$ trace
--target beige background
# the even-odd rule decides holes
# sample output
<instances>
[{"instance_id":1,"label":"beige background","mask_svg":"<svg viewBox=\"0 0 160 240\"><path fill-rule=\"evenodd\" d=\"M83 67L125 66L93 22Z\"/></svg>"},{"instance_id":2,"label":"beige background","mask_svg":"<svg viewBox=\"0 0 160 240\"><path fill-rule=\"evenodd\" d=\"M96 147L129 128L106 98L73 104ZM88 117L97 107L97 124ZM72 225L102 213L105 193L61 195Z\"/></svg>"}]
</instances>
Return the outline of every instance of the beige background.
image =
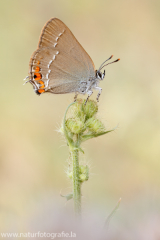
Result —
<instances>
[{"instance_id":1,"label":"beige background","mask_svg":"<svg viewBox=\"0 0 160 240\"><path fill-rule=\"evenodd\" d=\"M90 180L82 186L83 200L83 217L93 215L97 222L103 225L104 220L114 207L121 196L122 201L119 209L114 216L110 224L110 239L138 239L160 239L160 106L160 1L138 0L133 1L121 0L117 1L99 0L56 0L22 0L6 0L0 2L0 44L1 48L0 53L1 78L0 97L1 114L0 119L1 132L0 145L0 232L11 231L18 232L41 231L48 227L48 231L55 231L55 223L59 226L57 222L59 211L72 211L72 200L65 205L65 200L59 196L60 190L63 194L71 192L71 185L65 174L67 167L68 149L63 138L58 131L66 108L73 100L74 94L58 95L44 94L39 97L34 93L31 84L23 85L23 79L27 76L30 56L37 46L40 33L43 26L51 17L56 17L62 20L71 30L75 36L94 61L96 68L113 53L115 59L121 57L121 61L106 68L106 76L101 85L103 89L99 105L99 116L108 129L119 124L118 128L115 132L87 142L82 147L85 151L85 155L80 160L90 165ZM95 92L91 99L97 98Z\"/></svg>"}]
</instances>

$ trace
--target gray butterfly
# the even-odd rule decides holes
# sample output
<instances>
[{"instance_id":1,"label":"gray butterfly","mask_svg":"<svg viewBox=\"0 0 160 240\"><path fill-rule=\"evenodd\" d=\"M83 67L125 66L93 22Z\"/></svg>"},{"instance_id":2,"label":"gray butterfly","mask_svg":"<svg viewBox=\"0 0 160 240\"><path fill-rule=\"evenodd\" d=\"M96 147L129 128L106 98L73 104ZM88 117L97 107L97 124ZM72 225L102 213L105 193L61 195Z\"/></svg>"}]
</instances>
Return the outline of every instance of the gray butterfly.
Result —
<instances>
[{"instance_id":1,"label":"gray butterfly","mask_svg":"<svg viewBox=\"0 0 160 240\"><path fill-rule=\"evenodd\" d=\"M113 55L102 64L98 70L95 70L95 67L93 61L74 36L67 26L60 20L56 18L51 18L45 25L42 31L39 41L37 50L32 54L29 65L29 76L25 80L28 78L30 79L24 83L30 82L33 86L35 92L39 95L46 92L57 94L61 94L75 92L75 100L76 100L78 93L83 94L88 94L86 102L93 92L92 89L98 90L97 101L98 101L102 90L99 86L99 81L104 79L105 73L105 69L103 73L101 71L102 68L110 63L104 65L105 62L111 59ZM116 62L120 59L118 59L113 62Z\"/></svg>"}]
</instances>

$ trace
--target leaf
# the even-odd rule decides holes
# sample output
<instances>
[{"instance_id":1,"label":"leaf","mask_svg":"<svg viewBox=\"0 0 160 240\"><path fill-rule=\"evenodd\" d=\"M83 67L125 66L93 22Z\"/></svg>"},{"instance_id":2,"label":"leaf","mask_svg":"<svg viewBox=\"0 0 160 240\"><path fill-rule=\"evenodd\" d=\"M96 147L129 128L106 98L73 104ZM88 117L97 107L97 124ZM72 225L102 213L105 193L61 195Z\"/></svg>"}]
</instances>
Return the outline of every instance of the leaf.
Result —
<instances>
[{"instance_id":1,"label":"leaf","mask_svg":"<svg viewBox=\"0 0 160 240\"><path fill-rule=\"evenodd\" d=\"M81 137L81 141L85 141L89 139L93 138L106 134L115 130L115 127L114 129L103 132L90 134L82 135Z\"/></svg>"},{"instance_id":2,"label":"leaf","mask_svg":"<svg viewBox=\"0 0 160 240\"><path fill-rule=\"evenodd\" d=\"M108 228L110 221L113 216L119 207L121 201L121 197L118 202L112 211L107 218L105 222L104 227L107 227Z\"/></svg>"},{"instance_id":3,"label":"leaf","mask_svg":"<svg viewBox=\"0 0 160 240\"><path fill-rule=\"evenodd\" d=\"M67 201L68 201L73 198L73 194L71 192L70 194L64 195L60 194L61 197L65 197Z\"/></svg>"}]
</instances>

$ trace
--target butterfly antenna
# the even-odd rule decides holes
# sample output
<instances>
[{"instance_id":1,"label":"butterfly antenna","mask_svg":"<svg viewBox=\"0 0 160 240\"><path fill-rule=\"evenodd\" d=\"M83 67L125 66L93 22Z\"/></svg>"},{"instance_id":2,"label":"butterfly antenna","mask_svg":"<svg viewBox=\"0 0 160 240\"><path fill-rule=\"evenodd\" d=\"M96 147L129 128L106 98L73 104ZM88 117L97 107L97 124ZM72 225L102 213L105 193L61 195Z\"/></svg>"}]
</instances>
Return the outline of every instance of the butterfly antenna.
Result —
<instances>
[{"instance_id":1,"label":"butterfly antenna","mask_svg":"<svg viewBox=\"0 0 160 240\"><path fill-rule=\"evenodd\" d=\"M105 65L103 65L100 69L99 67L99 71L103 68L108 65L119 61L121 59L116 59L116 60Z\"/></svg>"},{"instance_id":2,"label":"butterfly antenna","mask_svg":"<svg viewBox=\"0 0 160 240\"><path fill-rule=\"evenodd\" d=\"M99 68L98 72L101 68L102 68L103 64L109 60L114 56L112 54L108 59L103 62Z\"/></svg>"}]
</instances>

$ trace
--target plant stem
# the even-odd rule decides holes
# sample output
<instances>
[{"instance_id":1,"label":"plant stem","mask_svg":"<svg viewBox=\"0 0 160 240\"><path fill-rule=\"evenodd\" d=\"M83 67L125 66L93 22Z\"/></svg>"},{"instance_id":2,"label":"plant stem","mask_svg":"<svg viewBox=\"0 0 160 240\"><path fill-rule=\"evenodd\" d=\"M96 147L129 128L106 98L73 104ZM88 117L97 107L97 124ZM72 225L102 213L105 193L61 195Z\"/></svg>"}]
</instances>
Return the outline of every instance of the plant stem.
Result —
<instances>
[{"instance_id":1,"label":"plant stem","mask_svg":"<svg viewBox=\"0 0 160 240\"><path fill-rule=\"evenodd\" d=\"M71 193L65 196L67 200L73 198L74 204L74 209L76 217L80 217L81 213L81 187L83 182L89 180L89 169L87 165L79 164L79 152L85 153L80 147L81 143L92 138L100 136L115 130L113 129L106 131L106 130L103 124L96 116L98 109L97 103L89 99L87 103L81 99L76 101L78 102L74 102L69 105L66 110L63 121L62 131L66 139L70 151L72 163L72 170L69 169L67 173L68 177L72 180L72 185L73 189ZM67 118L67 113L70 108L69 114Z\"/></svg>"},{"instance_id":2,"label":"plant stem","mask_svg":"<svg viewBox=\"0 0 160 240\"><path fill-rule=\"evenodd\" d=\"M73 179L72 177L73 185L73 194L74 208L75 214L77 217L81 215L81 184L79 178L79 150L77 149L72 149L74 148L70 149L71 151L72 160L73 174Z\"/></svg>"},{"instance_id":3,"label":"plant stem","mask_svg":"<svg viewBox=\"0 0 160 240\"><path fill-rule=\"evenodd\" d=\"M73 141L68 135L67 131L66 130L65 123L66 119L66 115L71 105L75 104L76 103L71 103L68 107L65 113L63 124L64 133L67 140L69 146L72 159L73 177L72 176L73 188L73 194L74 208L75 214L77 217L81 215L81 183L79 179L79 153L80 141L78 133L76 136L76 140L74 143Z\"/></svg>"}]
</instances>

